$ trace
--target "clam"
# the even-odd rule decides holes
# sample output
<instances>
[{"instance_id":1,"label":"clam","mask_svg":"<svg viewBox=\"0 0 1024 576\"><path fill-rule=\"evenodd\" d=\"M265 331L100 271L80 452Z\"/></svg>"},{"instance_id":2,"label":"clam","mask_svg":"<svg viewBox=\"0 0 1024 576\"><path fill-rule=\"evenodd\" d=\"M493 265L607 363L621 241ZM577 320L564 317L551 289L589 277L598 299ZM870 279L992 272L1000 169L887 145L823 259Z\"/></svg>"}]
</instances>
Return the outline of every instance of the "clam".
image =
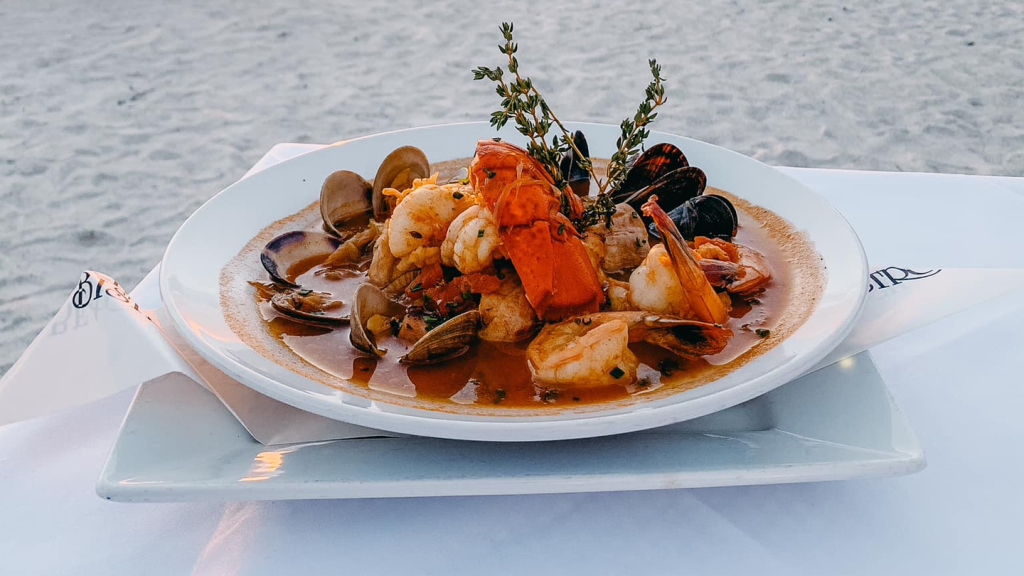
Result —
<instances>
[{"instance_id":1,"label":"clam","mask_svg":"<svg viewBox=\"0 0 1024 576\"><path fill-rule=\"evenodd\" d=\"M272 307L279 312L295 320L318 325L336 326L345 324L349 322L349 316L342 314L342 302L334 299L331 293L299 289L301 290L286 290L273 295L270 300Z\"/></svg>"},{"instance_id":2,"label":"clam","mask_svg":"<svg viewBox=\"0 0 1024 576\"><path fill-rule=\"evenodd\" d=\"M400 190L411 188L414 179L428 177L430 168L426 155L418 148L411 146L403 146L392 151L382 162L374 178L372 190L372 206L374 218L379 221L383 221L389 217L394 207L394 199L390 199L382 194L384 188L394 188Z\"/></svg>"},{"instance_id":3,"label":"clam","mask_svg":"<svg viewBox=\"0 0 1024 576\"><path fill-rule=\"evenodd\" d=\"M469 171L467 167L462 167L454 174L451 177L447 179L446 184L451 184L460 182L468 179L469 175Z\"/></svg>"},{"instance_id":4,"label":"clam","mask_svg":"<svg viewBox=\"0 0 1024 576\"><path fill-rule=\"evenodd\" d=\"M381 358L387 351L377 347L374 334L367 327L367 322L374 316L396 317L404 314L406 308L391 300L382 292L371 284L367 283L359 286L355 293L351 311L349 336L351 344L359 350Z\"/></svg>"},{"instance_id":5,"label":"clam","mask_svg":"<svg viewBox=\"0 0 1024 576\"><path fill-rule=\"evenodd\" d=\"M341 246L342 242L338 238L323 233L304 231L292 231L276 237L267 244L261 254L261 262L274 281L290 288L301 289L299 285L288 278L289 271L297 264L315 257L321 260L325 259Z\"/></svg>"},{"instance_id":6,"label":"clam","mask_svg":"<svg viewBox=\"0 0 1024 576\"><path fill-rule=\"evenodd\" d=\"M371 198L373 189L372 185L356 173L346 170L340 170L331 174L325 179L321 191L319 205L325 229L336 236L342 236L337 228L338 224L369 212L372 208Z\"/></svg>"},{"instance_id":7,"label":"clam","mask_svg":"<svg viewBox=\"0 0 1024 576\"><path fill-rule=\"evenodd\" d=\"M469 348L470 343L476 338L479 330L480 313L476 310L471 310L458 315L441 324L420 338L406 354L400 358L400 362L411 364L426 364L438 362L450 359L465 353Z\"/></svg>"},{"instance_id":8,"label":"clam","mask_svg":"<svg viewBox=\"0 0 1024 576\"><path fill-rule=\"evenodd\" d=\"M582 131L577 130L572 137L573 145L580 151L579 156L572 147L563 157L560 164L560 170L573 192L577 195L583 197L589 194L591 179L590 172L583 165L583 161L589 161L589 148L585 137Z\"/></svg>"}]
</instances>

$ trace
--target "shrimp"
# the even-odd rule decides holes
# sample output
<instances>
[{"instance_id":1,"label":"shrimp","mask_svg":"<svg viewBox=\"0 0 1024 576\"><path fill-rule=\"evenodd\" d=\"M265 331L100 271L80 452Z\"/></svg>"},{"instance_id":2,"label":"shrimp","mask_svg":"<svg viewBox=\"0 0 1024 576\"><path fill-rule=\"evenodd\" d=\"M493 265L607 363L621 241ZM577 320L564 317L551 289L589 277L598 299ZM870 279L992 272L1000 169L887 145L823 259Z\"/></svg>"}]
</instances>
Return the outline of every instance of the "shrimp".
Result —
<instances>
[{"instance_id":1,"label":"shrimp","mask_svg":"<svg viewBox=\"0 0 1024 576\"><path fill-rule=\"evenodd\" d=\"M650 249L647 230L637 212L627 204L622 203L617 205L608 227L603 220L585 229L586 238L585 242L599 257L601 269L609 274L636 267L643 261Z\"/></svg>"},{"instance_id":2,"label":"shrimp","mask_svg":"<svg viewBox=\"0 0 1024 576\"><path fill-rule=\"evenodd\" d=\"M497 228L490 210L480 205L474 205L457 216L449 226L444 241L441 246L441 259L445 265L456 268L464 274L479 272L491 266L496 253L500 254L500 240Z\"/></svg>"},{"instance_id":3,"label":"shrimp","mask_svg":"<svg viewBox=\"0 0 1024 576\"><path fill-rule=\"evenodd\" d=\"M657 196L653 195L642 207L643 212L654 220L654 223L661 235L675 275L682 290L683 298L689 307L689 315L702 322L724 324L728 318L728 310L708 280L694 256L684 241L674 222L656 203Z\"/></svg>"},{"instance_id":4,"label":"shrimp","mask_svg":"<svg viewBox=\"0 0 1024 576\"><path fill-rule=\"evenodd\" d=\"M468 185L454 184L436 185L436 173L432 178L424 180L417 179L410 191L396 194L401 197L389 221L388 247L393 255L400 259L412 257L418 268L427 263L440 262L440 247L445 238L449 226L456 217L474 204L475 195L472 188ZM393 190L385 190L385 194L396 195Z\"/></svg>"},{"instance_id":5,"label":"shrimp","mask_svg":"<svg viewBox=\"0 0 1024 576\"><path fill-rule=\"evenodd\" d=\"M605 297L596 271L575 227L559 210L562 200L572 207L572 213L578 215L582 210L581 200L569 190L558 190L543 166L523 149L508 143L483 140L478 143L475 157L470 168L470 180L494 216L503 246L521 279L529 302L543 320L560 320L577 314L596 312Z\"/></svg>"},{"instance_id":6,"label":"shrimp","mask_svg":"<svg viewBox=\"0 0 1024 576\"><path fill-rule=\"evenodd\" d=\"M635 308L646 311L686 317L690 314L690 306L675 272L669 253L663 244L658 244L651 249L641 264L630 274L629 281L628 302Z\"/></svg>"},{"instance_id":7,"label":"shrimp","mask_svg":"<svg viewBox=\"0 0 1024 576\"><path fill-rule=\"evenodd\" d=\"M511 273L507 273L496 292L482 294L479 305L479 310L483 327L478 335L481 339L491 341L512 342L522 340L534 333L538 324L538 319L526 296L525 291L519 278Z\"/></svg>"},{"instance_id":8,"label":"shrimp","mask_svg":"<svg viewBox=\"0 0 1024 576\"><path fill-rule=\"evenodd\" d=\"M635 382L639 361L627 346L631 342L645 341L664 348L684 357L693 358L716 353L724 349L732 334L731 330L717 325L639 311L624 312L608 312L586 315L546 326L530 344L527 349L527 356L534 379L538 384L550 386L569 385L576 387L594 387L612 385L627 385Z\"/></svg>"}]
</instances>

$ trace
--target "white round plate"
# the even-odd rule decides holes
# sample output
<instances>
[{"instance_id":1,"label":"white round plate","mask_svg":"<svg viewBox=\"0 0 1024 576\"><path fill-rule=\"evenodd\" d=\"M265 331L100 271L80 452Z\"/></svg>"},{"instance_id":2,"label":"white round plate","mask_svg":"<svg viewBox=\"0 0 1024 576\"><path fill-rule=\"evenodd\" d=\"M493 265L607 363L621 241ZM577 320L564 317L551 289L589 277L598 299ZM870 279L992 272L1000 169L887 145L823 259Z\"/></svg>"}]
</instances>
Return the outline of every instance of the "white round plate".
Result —
<instances>
[{"instance_id":1,"label":"white round plate","mask_svg":"<svg viewBox=\"0 0 1024 576\"><path fill-rule=\"evenodd\" d=\"M649 142L670 142L683 149L691 163L705 170L709 183L773 211L809 235L827 268L827 281L820 303L804 324L777 347L714 382L658 400L608 410L520 417L460 415L393 405L343 392L288 370L249 347L232 332L221 311L219 287L220 270L264 227L317 201L322 182L331 172L343 168L371 176L387 153L401 145L417 145L434 161L471 156L478 140L497 136L485 122L428 127L380 134L346 141L281 163L230 186L201 207L181 227L168 245L160 271L161 296L177 329L202 356L235 379L268 396L310 412L364 426L401 433L457 439L496 441L541 441L599 436L650 428L694 418L747 401L801 375L834 348L850 332L866 296L867 266L862 246L849 224L829 203L798 182L771 167L737 153L699 141L663 133L652 133ZM593 124L570 124L570 129L584 129L594 157L610 157L619 127ZM523 137L508 127L499 136L514 143L522 143Z\"/></svg>"}]
</instances>

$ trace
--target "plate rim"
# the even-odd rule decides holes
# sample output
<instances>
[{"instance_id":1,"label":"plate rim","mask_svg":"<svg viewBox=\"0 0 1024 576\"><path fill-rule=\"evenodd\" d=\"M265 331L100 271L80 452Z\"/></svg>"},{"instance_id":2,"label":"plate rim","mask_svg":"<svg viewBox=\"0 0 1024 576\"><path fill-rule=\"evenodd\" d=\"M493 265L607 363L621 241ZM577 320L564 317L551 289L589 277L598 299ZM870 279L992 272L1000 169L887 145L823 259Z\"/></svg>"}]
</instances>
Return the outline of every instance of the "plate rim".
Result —
<instances>
[{"instance_id":1,"label":"plate rim","mask_svg":"<svg viewBox=\"0 0 1024 576\"><path fill-rule=\"evenodd\" d=\"M313 395L276 380L228 357L208 344L194 332L174 304L166 261L190 223L210 202L249 179L243 178L226 187L202 204L182 223L169 242L161 260L159 283L161 298L169 316L182 336L203 358L241 383L277 400L316 414L358 425L401 433L447 439L520 442L586 438L624 433L651 428L700 417L750 400L799 377L821 360L851 333L864 306L867 294L868 264L863 245L849 221L826 199L788 174L753 158L714 144L667 132L651 131L651 135L694 141L723 153L762 165L788 181L795 187L808 191L820 200L842 223L853 240L860 263L857 273L861 281L854 308L837 330L833 331L832 342L827 345L818 344L799 361L789 361L778 368L772 379L763 374L729 388L683 402L658 407L655 414L642 419L633 411L603 415L599 412L588 414L586 418L511 421L502 417L468 420L439 418L436 411L409 409L402 413L373 410L346 404L335 403L328 407L317 401ZM485 120L436 124L369 134L336 142L325 147L307 151L261 170L279 170L290 163L329 148L378 137L460 126L489 126ZM565 125L572 128L599 127L603 129L616 128L609 124L566 121ZM432 413L435 417L417 416L419 411Z\"/></svg>"}]
</instances>

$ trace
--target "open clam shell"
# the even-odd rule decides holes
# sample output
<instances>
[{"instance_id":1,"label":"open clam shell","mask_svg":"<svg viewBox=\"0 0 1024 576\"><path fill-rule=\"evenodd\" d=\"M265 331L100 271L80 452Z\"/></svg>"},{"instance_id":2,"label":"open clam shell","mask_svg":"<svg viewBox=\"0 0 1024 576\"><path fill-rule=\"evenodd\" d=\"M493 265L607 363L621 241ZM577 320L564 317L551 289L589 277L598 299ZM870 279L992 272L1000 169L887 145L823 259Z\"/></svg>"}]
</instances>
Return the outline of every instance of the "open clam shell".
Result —
<instances>
[{"instance_id":1,"label":"open clam shell","mask_svg":"<svg viewBox=\"0 0 1024 576\"><path fill-rule=\"evenodd\" d=\"M316 257L321 257L325 259L341 246L342 242L337 238L323 233L303 231L293 231L281 235L268 242L261 254L261 262L274 281L288 287L297 289L302 288L287 277L292 267L300 262Z\"/></svg>"},{"instance_id":2,"label":"open clam shell","mask_svg":"<svg viewBox=\"0 0 1024 576\"><path fill-rule=\"evenodd\" d=\"M350 319L350 343L358 350L380 357L386 353L386 349L378 348L374 335L367 327L367 320L376 315L391 317L402 315L405 311L404 307L388 298L381 290L371 284L367 283L361 285L355 292Z\"/></svg>"},{"instance_id":3,"label":"open clam shell","mask_svg":"<svg viewBox=\"0 0 1024 576\"><path fill-rule=\"evenodd\" d=\"M272 295L270 302L272 307L282 314L299 321L312 324L328 326L339 326L349 323L349 316L343 313L340 305L324 309L310 308L305 304L307 295L315 294L311 291L299 290L289 290ZM320 297L329 301L334 299L332 294L324 292L316 292Z\"/></svg>"},{"instance_id":4,"label":"open clam shell","mask_svg":"<svg viewBox=\"0 0 1024 576\"><path fill-rule=\"evenodd\" d=\"M430 164L424 152L418 148L411 146L403 146L392 151L382 162L374 178L372 190L372 205L374 217L377 221L383 221L389 217L394 207L393 200L381 194L385 188L394 188L400 190L411 188L414 179L429 177Z\"/></svg>"},{"instance_id":5,"label":"open clam shell","mask_svg":"<svg viewBox=\"0 0 1024 576\"><path fill-rule=\"evenodd\" d=\"M333 173L326 178L322 186L319 205L324 224L325 230L336 236L342 236L337 228L339 224L366 213L372 211L372 185L356 173L346 170L340 170Z\"/></svg>"},{"instance_id":6,"label":"open clam shell","mask_svg":"<svg viewBox=\"0 0 1024 576\"><path fill-rule=\"evenodd\" d=\"M480 315L476 309L454 316L419 339L407 353L400 358L400 362L411 364L427 364L444 361L460 355L467 351L471 342L476 338L479 331Z\"/></svg>"}]
</instances>

